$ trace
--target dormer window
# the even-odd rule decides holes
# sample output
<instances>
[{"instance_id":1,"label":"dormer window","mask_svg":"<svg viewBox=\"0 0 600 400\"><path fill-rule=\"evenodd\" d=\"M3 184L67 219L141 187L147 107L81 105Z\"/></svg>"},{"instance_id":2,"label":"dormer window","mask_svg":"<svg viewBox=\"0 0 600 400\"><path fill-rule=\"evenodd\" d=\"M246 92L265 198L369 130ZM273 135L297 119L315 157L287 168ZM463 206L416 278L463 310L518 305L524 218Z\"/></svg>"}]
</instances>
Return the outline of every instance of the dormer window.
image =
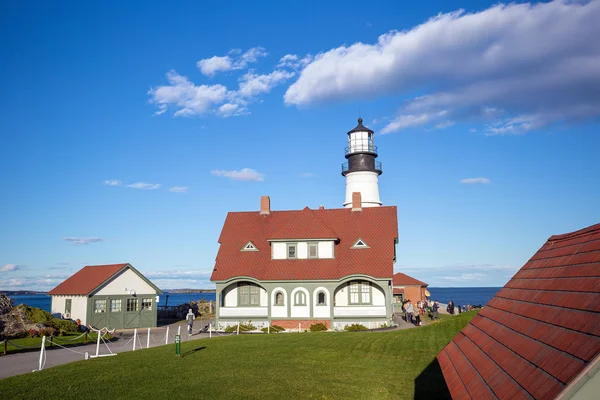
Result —
<instances>
[{"instance_id":1,"label":"dormer window","mask_svg":"<svg viewBox=\"0 0 600 400\"><path fill-rule=\"evenodd\" d=\"M296 259L297 257L297 243L288 243L287 246L287 258L290 259Z\"/></svg>"},{"instance_id":2,"label":"dormer window","mask_svg":"<svg viewBox=\"0 0 600 400\"><path fill-rule=\"evenodd\" d=\"M308 243L308 258L318 258L318 243Z\"/></svg>"},{"instance_id":3,"label":"dormer window","mask_svg":"<svg viewBox=\"0 0 600 400\"><path fill-rule=\"evenodd\" d=\"M365 241L360 238L354 243L354 245L350 248L354 249L359 248L369 248Z\"/></svg>"},{"instance_id":4,"label":"dormer window","mask_svg":"<svg viewBox=\"0 0 600 400\"><path fill-rule=\"evenodd\" d=\"M243 251L258 251L258 250L254 244L250 241L240 250Z\"/></svg>"}]
</instances>

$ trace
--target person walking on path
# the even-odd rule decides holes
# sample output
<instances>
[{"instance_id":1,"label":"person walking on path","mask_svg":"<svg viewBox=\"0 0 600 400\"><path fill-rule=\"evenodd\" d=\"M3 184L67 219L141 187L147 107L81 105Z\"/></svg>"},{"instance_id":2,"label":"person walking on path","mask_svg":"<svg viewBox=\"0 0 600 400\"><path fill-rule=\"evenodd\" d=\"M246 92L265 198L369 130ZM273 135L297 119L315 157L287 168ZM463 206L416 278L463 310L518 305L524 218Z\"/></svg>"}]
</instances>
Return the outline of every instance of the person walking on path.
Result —
<instances>
[{"instance_id":1,"label":"person walking on path","mask_svg":"<svg viewBox=\"0 0 600 400\"><path fill-rule=\"evenodd\" d=\"M190 308L187 315L186 316L186 320L188 327L188 334L191 335L192 333L193 328L193 324L195 317L195 316L191 308Z\"/></svg>"},{"instance_id":2,"label":"person walking on path","mask_svg":"<svg viewBox=\"0 0 600 400\"><path fill-rule=\"evenodd\" d=\"M439 319L439 302L436 300L433 304L432 308L433 312L432 319L434 320Z\"/></svg>"},{"instance_id":3,"label":"person walking on path","mask_svg":"<svg viewBox=\"0 0 600 400\"><path fill-rule=\"evenodd\" d=\"M409 300L408 299L407 310L408 318L407 322L413 323L413 315L414 309L411 301Z\"/></svg>"}]
</instances>

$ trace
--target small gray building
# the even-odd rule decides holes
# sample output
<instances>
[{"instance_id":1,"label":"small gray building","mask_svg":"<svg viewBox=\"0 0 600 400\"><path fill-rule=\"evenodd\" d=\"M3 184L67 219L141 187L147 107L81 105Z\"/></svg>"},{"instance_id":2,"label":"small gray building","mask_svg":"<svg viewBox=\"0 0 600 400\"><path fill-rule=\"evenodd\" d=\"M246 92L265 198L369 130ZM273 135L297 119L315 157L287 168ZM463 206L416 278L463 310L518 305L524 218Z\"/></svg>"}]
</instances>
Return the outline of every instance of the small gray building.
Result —
<instances>
[{"instance_id":1,"label":"small gray building","mask_svg":"<svg viewBox=\"0 0 600 400\"><path fill-rule=\"evenodd\" d=\"M157 305L162 291L138 271L130 263L121 264L86 266L64 281L48 293L52 298L51 312L67 319L79 320L81 325L92 326L96 328L130 328L155 327L157 323Z\"/></svg>"}]
</instances>

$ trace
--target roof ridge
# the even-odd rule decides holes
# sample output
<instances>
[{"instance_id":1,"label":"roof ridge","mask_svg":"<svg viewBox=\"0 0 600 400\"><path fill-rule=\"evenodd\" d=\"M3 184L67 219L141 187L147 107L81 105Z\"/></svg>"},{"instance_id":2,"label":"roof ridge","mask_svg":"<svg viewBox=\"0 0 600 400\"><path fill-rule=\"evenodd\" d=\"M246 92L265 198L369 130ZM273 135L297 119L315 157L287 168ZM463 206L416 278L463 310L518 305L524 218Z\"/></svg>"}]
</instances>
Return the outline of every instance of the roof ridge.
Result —
<instances>
[{"instance_id":1,"label":"roof ridge","mask_svg":"<svg viewBox=\"0 0 600 400\"><path fill-rule=\"evenodd\" d=\"M575 231L568 233L563 234L553 235L548 239L548 242L562 241L582 236L592 234L590 233L600 232L600 223L589 226L585 228Z\"/></svg>"}]
</instances>

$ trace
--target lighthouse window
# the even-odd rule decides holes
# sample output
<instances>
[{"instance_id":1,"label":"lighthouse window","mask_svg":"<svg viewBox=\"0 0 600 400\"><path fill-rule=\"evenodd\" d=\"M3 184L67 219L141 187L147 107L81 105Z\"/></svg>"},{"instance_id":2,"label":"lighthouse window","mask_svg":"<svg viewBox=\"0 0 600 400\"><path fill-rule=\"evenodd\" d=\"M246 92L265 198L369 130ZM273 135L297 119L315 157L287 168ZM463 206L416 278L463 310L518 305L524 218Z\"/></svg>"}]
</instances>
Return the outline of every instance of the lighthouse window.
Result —
<instances>
[{"instance_id":1,"label":"lighthouse window","mask_svg":"<svg viewBox=\"0 0 600 400\"><path fill-rule=\"evenodd\" d=\"M293 259L297 258L297 244L295 243L291 243L287 244L287 258L289 259Z\"/></svg>"}]
</instances>

